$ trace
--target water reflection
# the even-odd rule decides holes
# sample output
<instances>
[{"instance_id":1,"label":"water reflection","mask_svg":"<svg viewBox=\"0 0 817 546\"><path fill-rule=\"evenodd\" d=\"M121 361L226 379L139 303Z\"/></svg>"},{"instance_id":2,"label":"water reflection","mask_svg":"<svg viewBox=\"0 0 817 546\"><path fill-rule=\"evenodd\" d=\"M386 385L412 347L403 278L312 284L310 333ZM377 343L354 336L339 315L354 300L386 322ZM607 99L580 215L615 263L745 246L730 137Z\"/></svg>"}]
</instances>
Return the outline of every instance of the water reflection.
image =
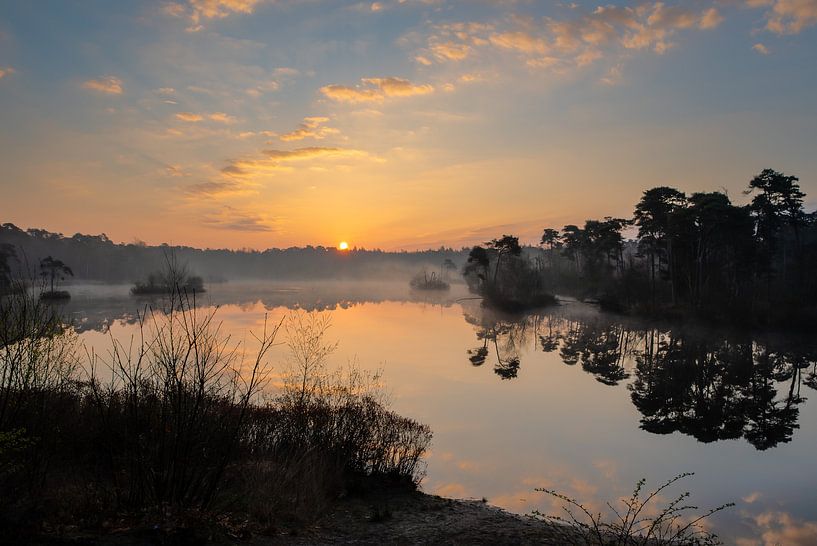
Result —
<instances>
[{"instance_id":1,"label":"water reflection","mask_svg":"<svg viewBox=\"0 0 817 546\"><path fill-rule=\"evenodd\" d=\"M480 366L492 361L496 374L503 380L517 379L525 351L532 350L557 354L564 364L578 367L606 386L626 385L631 401L641 414L640 428L654 434L683 433L703 442L743 438L760 451L790 441L798 424L800 406L806 399L801 393L802 387L817 389L817 349L812 341L778 336L759 337L746 333L704 331L694 328L658 327L604 315L576 304L544 313L519 316L500 315L475 306L465 307L465 320L474 326L479 345L466 351L471 365Z\"/></svg>"},{"instance_id":2,"label":"water reflection","mask_svg":"<svg viewBox=\"0 0 817 546\"><path fill-rule=\"evenodd\" d=\"M278 319L290 309L332 309L332 338L341 342L334 365L353 361L382 374L396 412L429 424L435 433L424 490L432 493L481 498L518 513L547 508L545 499L533 493L535 487L549 486L582 499L614 499L628 494L636 481L644 476L654 483L681 471L699 472L693 491L704 506L743 498L740 511L724 515L715 523L729 544L740 537L783 531L781 516L765 527L771 512L811 526L817 519L814 477L808 473L816 447L817 406L803 400L817 382L817 340L704 331L653 324L603 315L592 307L573 303L528 316L499 316L488 313L459 286L441 298L417 297L406 284L352 283L233 283L211 286L200 304L218 304L225 331L238 340L261 327L266 315ZM81 340L99 355L109 349L111 336L125 344L139 331L128 323L145 302L130 297L124 286L72 289L71 312L84 330ZM270 358L278 373L286 360L286 347L273 347ZM777 450L757 450L777 444Z\"/></svg>"},{"instance_id":3,"label":"water reflection","mask_svg":"<svg viewBox=\"0 0 817 546\"><path fill-rule=\"evenodd\" d=\"M449 308L459 298L466 294L464 286L454 285L450 292L442 293L431 291L411 291L407 283L369 282L311 282L289 283L261 282L237 282L210 285L206 293L196 296L196 306L203 307L233 305L247 311L260 302L267 310L278 308L299 309L310 311L328 311L351 308L362 304L392 301L407 301ZM162 296L131 296L129 285L75 285L71 287L72 299L59 304L61 311L79 333L94 331L106 333L113 324L134 325L147 308L162 309Z\"/></svg>"}]
</instances>

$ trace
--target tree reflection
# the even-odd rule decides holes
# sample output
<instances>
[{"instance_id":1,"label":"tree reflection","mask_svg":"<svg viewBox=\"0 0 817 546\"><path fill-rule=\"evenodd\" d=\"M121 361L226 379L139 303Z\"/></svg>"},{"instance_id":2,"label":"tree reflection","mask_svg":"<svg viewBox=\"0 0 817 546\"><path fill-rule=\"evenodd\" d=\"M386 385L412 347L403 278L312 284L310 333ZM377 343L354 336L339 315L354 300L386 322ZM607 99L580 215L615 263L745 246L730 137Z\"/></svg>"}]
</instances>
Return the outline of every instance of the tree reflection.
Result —
<instances>
[{"instance_id":1,"label":"tree reflection","mask_svg":"<svg viewBox=\"0 0 817 546\"><path fill-rule=\"evenodd\" d=\"M475 325L477 339L483 341L482 345L467 351L469 360L473 366L481 366L486 362L492 352L495 359L494 372L503 380L516 379L521 363L520 353L531 341L536 322L536 316L527 315L516 318L501 317L488 313L480 313L478 319L472 315L466 315L466 320Z\"/></svg>"},{"instance_id":2,"label":"tree reflection","mask_svg":"<svg viewBox=\"0 0 817 546\"><path fill-rule=\"evenodd\" d=\"M475 328L480 347L467 351L472 364L481 365L490 360L494 361L494 372L503 379L516 379L526 350L557 354L564 365L579 366L601 383L611 386L626 382L632 402L641 414L640 428L654 434L683 433L703 442L743 438L760 451L791 441L798 424L800 406L805 400L801 388L817 389L817 344L809 341L804 344L783 338L759 339L748 334L717 333L629 324L604 315L573 316L555 311L545 315L499 316L484 311L465 317Z\"/></svg>"}]
</instances>

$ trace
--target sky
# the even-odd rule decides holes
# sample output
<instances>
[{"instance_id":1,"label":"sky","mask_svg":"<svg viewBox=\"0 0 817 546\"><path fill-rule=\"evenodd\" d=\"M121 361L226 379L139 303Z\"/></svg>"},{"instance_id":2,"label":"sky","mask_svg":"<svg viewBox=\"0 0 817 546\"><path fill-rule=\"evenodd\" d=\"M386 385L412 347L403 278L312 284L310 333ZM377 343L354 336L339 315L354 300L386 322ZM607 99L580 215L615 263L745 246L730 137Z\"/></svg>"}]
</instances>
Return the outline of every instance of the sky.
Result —
<instances>
[{"instance_id":1,"label":"sky","mask_svg":"<svg viewBox=\"0 0 817 546\"><path fill-rule=\"evenodd\" d=\"M747 182L765 167L800 177L809 210L817 208L817 0L722 0L585 2L394 0L363 2L334 0L0 1L0 221L66 233L107 234L113 241L181 244L207 248L256 248L338 244L390 250L466 246L508 233L534 244L544 229L606 216L628 217L644 189L668 184L687 192L725 190L736 203L745 203Z\"/></svg>"}]
</instances>

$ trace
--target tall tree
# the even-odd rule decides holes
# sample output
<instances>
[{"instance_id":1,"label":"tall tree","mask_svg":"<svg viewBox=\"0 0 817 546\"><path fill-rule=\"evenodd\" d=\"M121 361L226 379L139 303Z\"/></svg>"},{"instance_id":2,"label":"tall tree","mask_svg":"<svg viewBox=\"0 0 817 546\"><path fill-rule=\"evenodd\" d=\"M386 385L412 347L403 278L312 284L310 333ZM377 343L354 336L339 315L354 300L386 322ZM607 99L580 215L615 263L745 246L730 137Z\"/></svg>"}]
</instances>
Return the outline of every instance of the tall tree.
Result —
<instances>
[{"instance_id":1,"label":"tall tree","mask_svg":"<svg viewBox=\"0 0 817 546\"><path fill-rule=\"evenodd\" d=\"M562 243L560 234L558 230L551 228L545 228L540 243L541 246L547 246L548 250L549 266L552 270L553 266L553 257L554 249L561 247Z\"/></svg>"},{"instance_id":2,"label":"tall tree","mask_svg":"<svg viewBox=\"0 0 817 546\"><path fill-rule=\"evenodd\" d=\"M623 228L629 224L629 220L617 218L606 217L602 220L587 220L584 227L583 245L585 258L592 262L593 269L600 272L604 269L618 268L622 262L623 237L622 232Z\"/></svg>"},{"instance_id":3,"label":"tall tree","mask_svg":"<svg viewBox=\"0 0 817 546\"><path fill-rule=\"evenodd\" d=\"M500 238L491 240L485 244L496 252L496 261L493 278L493 282L496 283L498 274L503 257L508 256L519 256L522 250L518 242L518 238L510 235L504 235Z\"/></svg>"},{"instance_id":4,"label":"tall tree","mask_svg":"<svg viewBox=\"0 0 817 546\"><path fill-rule=\"evenodd\" d=\"M788 256L785 240L787 227L794 236L795 248L795 256L799 265L801 261L801 227L804 222L803 199L806 195L800 190L798 177L788 176L771 169L765 169L750 181L746 194L754 194L750 207L755 219L755 234L759 244L761 273L765 274L769 283L774 275L773 261L778 252L782 252L782 273L785 282L788 266Z\"/></svg>"},{"instance_id":5,"label":"tall tree","mask_svg":"<svg viewBox=\"0 0 817 546\"><path fill-rule=\"evenodd\" d=\"M582 250L585 245L585 234L583 230L577 226L572 224L563 226L561 238L563 245L562 253L574 263L576 274L580 276L582 272L581 261Z\"/></svg>"},{"instance_id":6,"label":"tall tree","mask_svg":"<svg viewBox=\"0 0 817 546\"><path fill-rule=\"evenodd\" d=\"M675 299L674 280L671 252L671 240L669 236L671 215L686 205L686 197L684 193L670 187L661 186L645 191L635 209L634 216L634 223L638 228L639 248L649 256L650 262L650 277L653 308L656 302L656 265L660 271L662 261L666 261L668 274L670 281L673 286L673 300Z\"/></svg>"}]
</instances>

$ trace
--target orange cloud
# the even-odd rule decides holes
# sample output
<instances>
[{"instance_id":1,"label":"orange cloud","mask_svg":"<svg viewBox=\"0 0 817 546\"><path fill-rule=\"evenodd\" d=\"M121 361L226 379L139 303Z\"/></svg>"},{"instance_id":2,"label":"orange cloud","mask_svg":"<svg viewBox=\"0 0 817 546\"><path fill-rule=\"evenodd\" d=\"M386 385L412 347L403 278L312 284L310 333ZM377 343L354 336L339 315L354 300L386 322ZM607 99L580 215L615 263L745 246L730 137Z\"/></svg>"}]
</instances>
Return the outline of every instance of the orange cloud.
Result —
<instances>
[{"instance_id":1,"label":"orange cloud","mask_svg":"<svg viewBox=\"0 0 817 546\"><path fill-rule=\"evenodd\" d=\"M176 119L187 122L198 122L204 119L201 115L188 112L180 112L175 115Z\"/></svg>"},{"instance_id":2,"label":"orange cloud","mask_svg":"<svg viewBox=\"0 0 817 546\"><path fill-rule=\"evenodd\" d=\"M771 11L768 15L767 29L778 34L796 34L800 32L804 29L817 23L817 0L774 0Z\"/></svg>"},{"instance_id":3,"label":"orange cloud","mask_svg":"<svg viewBox=\"0 0 817 546\"><path fill-rule=\"evenodd\" d=\"M769 55L770 51L769 50L765 45L761 43L756 44L751 47L755 51L763 55Z\"/></svg>"},{"instance_id":4,"label":"orange cloud","mask_svg":"<svg viewBox=\"0 0 817 546\"><path fill-rule=\"evenodd\" d=\"M164 11L168 14L174 16L189 16L194 23L199 23L201 19L218 19L223 18L235 13L246 14L252 13L261 0L190 0L186 3L170 3L166 5Z\"/></svg>"},{"instance_id":5,"label":"orange cloud","mask_svg":"<svg viewBox=\"0 0 817 546\"><path fill-rule=\"evenodd\" d=\"M435 88L429 84L416 85L405 79L394 77L384 78L365 78L361 80L362 86L353 87L341 85L329 85L321 88L321 93L328 98L340 102L356 103L369 102L382 102L387 98L398 97L432 94Z\"/></svg>"},{"instance_id":6,"label":"orange cloud","mask_svg":"<svg viewBox=\"0 0 817 546\"><path fill-rule=\"evenodd\" d=\"M181 121L195 123L208 119L215 122L229 124L235 122L235 118L224 113L218 112L203 115L190 112L180 112L175 114L175 118Z\"/></svg>"},{"instance_id":7,"label":"orange cloud","mask_svg":"<svg viewBox=\"0 0 817 546\"><path fill-rule=\"evenodd\" d=\"M511 49L527 53L545 53L548 49L545 40L533 36L526 32L520 31L508 32L493 34L489 37L490 43L500 48Z\"/></svg>"},{"instance_id":8,"label":"orange cloud","mask_svg":"<svg viewBox=\"0 0 817 546\"><path fill-rule=\"evenodd\" d=\"M292 150L282 150L272 149L261 151L266 157L262 159L241 159L233 160L220 172L229 177L246 178L290 169L287 164L295 162L304 162L312 160L334 160L357 159L368 159L380 161L380 159L372 156L365 151L347 148L325 147L305 147Z\"/></svg>"},{"instance_id":9,"label":"orange cloud","mask_svg":"<svg viewBox=\"0 0 817 546\"><path fill-rule=\"evenodd\" d=\"M291 141L302 140L306 138L312 138L317 140L321 140L331 135L339 134L340 130L323 125L330 120L326 117L308 117L303 120L298 129L280 136L280 140L285 141Z\"/></svg>"},{"instance_id":10,"label":"orange cloud","mask_svg":"<svg viewBox=\"0 0 817 546\"><path fill-rule=\"evenodd\" d=\"M11 74L14 73L14 69L10 67L5 67L7 68L0 68L0 79L1 79L6 76Z\"/></svg>"},{"instance_id":11,"label":"orange cloud","mask_svg":"<svg viewBox=\"0 0 817 546\"><path fill-rule=\"evenodd\" d=\"M123 93L122 80L114 76L104 76L97 79L86 80L82 85L83 88L108 94L118 95Z\"/></svg>"},{"instance_id":12,"label":"orange cloud","mask_svg":"<svg viewBox=\"0 0 817 546\"><path fill-rule=\"evenodd\" d=\"M531 68L563 68L570 65L581 67L604 57L618 49L651 49L660 55L673 47L672 37L681 30L713 30L724 20L718 9L711 6L700 10L681 5L668 6L663 2L652 2L633 7L621 6L601 6L590 12L563 19L547 18L542 22L529 18L515 18L493 24L469 23L436 26L433 35L428 38L429 47L414 59L423 64L431 64L433 58L440 60L453 60L451 52L458 53L463 58L482 46L488 46L501 50L517 52L526 57L525 62ZM434 56L426 55L430 51Z\"/></svg>"},{"instance_id":13,"label":"orange cloud","mask_svg":"<svg viewBox=\"0 0 817 546\"><path fill-rule=\"evenodd\" d=\"M439 59L444 60L450 60L457 61L465 59L471 53L471 47L465 44L458 44L451 42L434 44L431 48L432 53Z\"/></svg>"},{"instance_id":14,"label":"orange cloud","mask_svg":"<svg viewBox=\"0 0 817 546\"><path fill-rule=\"evenodd\" d=\"M221 123L227 123L227 124L235 122L235 118L224 113L220 112L216 112L209 115L208 118L213 121Z\"/></svg>"}]
</instances>

